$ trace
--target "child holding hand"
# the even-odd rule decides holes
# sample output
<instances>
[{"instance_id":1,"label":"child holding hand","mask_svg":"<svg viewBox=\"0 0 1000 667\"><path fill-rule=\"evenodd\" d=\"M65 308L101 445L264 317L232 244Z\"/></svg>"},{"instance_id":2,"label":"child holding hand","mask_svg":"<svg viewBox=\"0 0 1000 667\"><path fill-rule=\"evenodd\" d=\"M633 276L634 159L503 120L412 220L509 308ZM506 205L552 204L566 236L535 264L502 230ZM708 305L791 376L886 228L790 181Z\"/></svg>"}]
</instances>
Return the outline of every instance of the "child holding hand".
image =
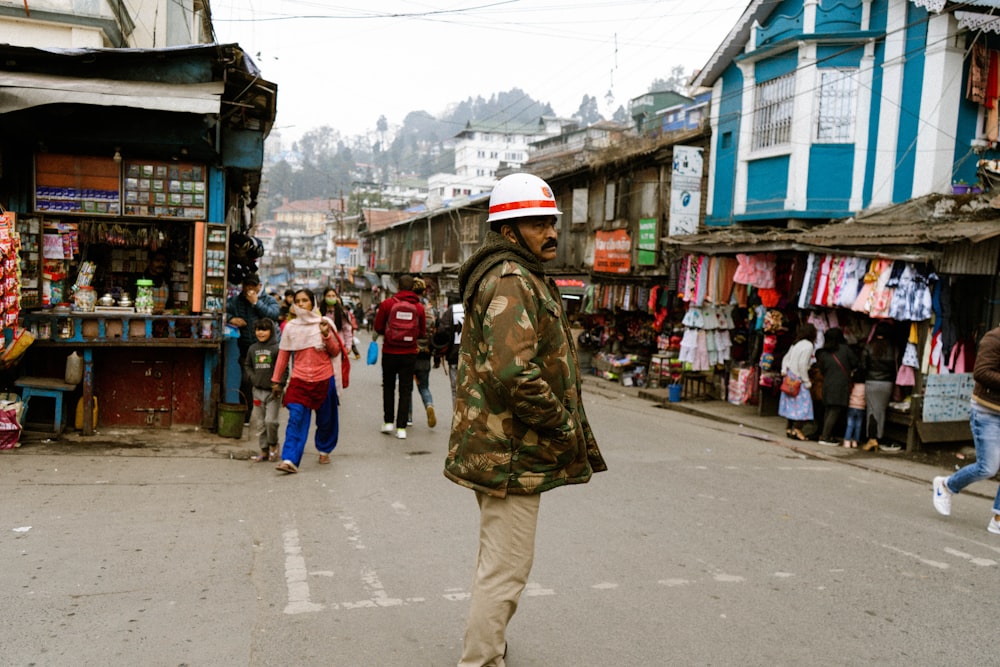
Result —
<instances>
[{"instance_id":1,"label":"child holding hand","mask_svg":"<svg viewBox=\"0 0 1000 667\"><path fill-rule=\"evenodd\" d=\"M865 383L856 381L852 384L849 398L847 416L847 422L843 445L844 447L857 448L859 439L861 434L861 426L864 420L866 406L865 391Z\"/></svg>"},{"instance_id":2,"label":"child holding hand","mask_svg":"<svg viewBox=\"0 0 1000 667\"><path fill-rule=\"evenodd\" d=\"M251 345L244 360L244 372L252 387L253 409L250 421L257 426L258 443L262 453L254 459L259 462L277 461L278 451L278 434L281 399L272 392L272 376L278 354L279 344L274 323L270 318L260 318L254 325L254 332L257 342Z\"/></svg>"}]
</instances>

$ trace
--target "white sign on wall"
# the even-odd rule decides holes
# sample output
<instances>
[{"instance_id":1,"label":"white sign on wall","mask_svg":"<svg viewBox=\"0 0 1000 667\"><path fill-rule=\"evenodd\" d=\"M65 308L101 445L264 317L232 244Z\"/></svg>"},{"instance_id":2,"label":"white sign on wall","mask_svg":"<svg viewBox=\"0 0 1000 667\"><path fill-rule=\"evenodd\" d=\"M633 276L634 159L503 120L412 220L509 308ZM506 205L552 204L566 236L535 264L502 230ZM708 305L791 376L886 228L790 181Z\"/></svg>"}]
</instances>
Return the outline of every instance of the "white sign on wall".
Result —
<instances>
[{"instance_id":1,"label":"white sign on wall","mask_svg":"<svg viewBox=\"0 0 1000 667\"><path fill-rule=\"evenodd\" d=\"M668 229L671 236L697 233L699 227L701 200L701 186L703 166L703 148L688 146L674 146L670 199L669 224Z\"/></svg>"}]
</instances>

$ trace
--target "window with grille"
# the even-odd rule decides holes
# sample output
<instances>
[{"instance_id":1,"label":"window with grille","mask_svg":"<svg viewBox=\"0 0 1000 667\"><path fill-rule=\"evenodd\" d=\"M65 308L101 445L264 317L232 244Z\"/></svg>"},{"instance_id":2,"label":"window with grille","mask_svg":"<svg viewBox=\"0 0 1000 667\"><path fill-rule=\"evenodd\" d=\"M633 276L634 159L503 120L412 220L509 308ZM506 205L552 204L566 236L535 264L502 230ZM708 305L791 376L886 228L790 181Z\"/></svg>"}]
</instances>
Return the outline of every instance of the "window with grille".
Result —
<instances>
[{"instance_id":1,"label":"window with grille","mask_svg":"<svg viewBox=\"0 0 1000 667\"><path fill-rule=\"evenodd\" d=\"M858 84L856 69L823 69L821 73L819 92L819 111L816 132L817 141L836 143L841 142L849 143L853 141L854 124Z\"/></svg>"},{"instance_id":2,"label":"window with grille","mask_svg":"<svg viewBox=\"0 0 1000 667\"><path fill-rule=\"evenodd\" d=\"M756 89L754 113L754 126L752 148L756 150L790 143L793 112L794 90L794 74L789 74L757 85Z\"/></svg>"}]
</instances>

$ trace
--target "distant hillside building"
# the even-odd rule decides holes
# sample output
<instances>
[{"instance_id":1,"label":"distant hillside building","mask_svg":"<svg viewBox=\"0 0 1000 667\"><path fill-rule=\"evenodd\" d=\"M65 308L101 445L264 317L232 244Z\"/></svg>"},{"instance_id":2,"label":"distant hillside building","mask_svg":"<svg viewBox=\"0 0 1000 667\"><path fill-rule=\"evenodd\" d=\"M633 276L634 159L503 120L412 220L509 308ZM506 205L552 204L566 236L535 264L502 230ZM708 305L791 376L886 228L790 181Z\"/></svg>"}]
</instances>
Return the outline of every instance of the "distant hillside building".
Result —
<instances>
[{"instance_id":1,"label":"distant hillside building","mask_svg":"<svg viewBox=\"0 0 1000 667\"><path fill-rule=\"evenodd\" d=\"M471 121L455 136L455 174L434 174L428 180L428 192L430 204L446 202L457 197L473 196L491 191L501 169L518 169L528 160L530 144L545 137L557 135L568 125L572 125L574 121L554 117L544 116L534 123Z\"/></svg>"},{"instance_id":2,"label":"distant hillside building","mask_svg":"<svg viewBox=\"0 0 1000 667\"><path fill-rule=\"evenodd\" d=\"M629 113L633 120L634 128L638 134L658 134L663 130L662 123L662 111L669 109L679 109L694 103L693 99L675 91L660 91L658 92L649 92L632 99L629 106Z\"/></svg>"},{"instance_id":3,"label":"distant hillside building","mask_svg":"<svg viewBox=\"0 0 1000 667\"><path fill-rule=\"evenodd\" d=\"M276 220L301 229L305 234L318 234L324 232L328 222L341 214L344 203L338 198L318 198L290 201L285 198L281 205L275 208L272 213Z\"/></svg>"}]
</instances>

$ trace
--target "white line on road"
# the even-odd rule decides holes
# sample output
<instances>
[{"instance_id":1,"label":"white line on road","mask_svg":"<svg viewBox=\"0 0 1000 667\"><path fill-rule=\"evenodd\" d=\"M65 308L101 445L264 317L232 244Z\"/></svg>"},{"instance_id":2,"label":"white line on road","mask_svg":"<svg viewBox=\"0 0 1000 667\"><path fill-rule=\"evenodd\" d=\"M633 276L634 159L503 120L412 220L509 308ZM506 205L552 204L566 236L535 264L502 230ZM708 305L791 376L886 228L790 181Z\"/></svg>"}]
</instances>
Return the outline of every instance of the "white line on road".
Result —
<instances>
[{"instance_id":1,"label":"white line on road","mask_svg":"<svg viewBox=\"0 0 1000 667\"><path fill-rule=\"evenodd\" d=\"M288 592L288 600L284 610L284 614L295 614L322 611L325 606L310 602L310 593L307 578L308 574L305 564L305 560L302 556L298 530L293 528L284 532L283 541L285 556L285 575Z\"/></svg>"},{"instance_id":2,"label":"white line on road","mask_svg":"<svg viewBox=\"0 0 1000 667\"><path fill-rule=\"evenodd\" d=\"M997 565L997 562L991 559L981 558L975 557L970 554L953 549L947 546L944 551L949 554L967 560L973 564L986 567Z\"/></svg>"},{"instance_id":3,"label":"white line on road","mask_svg":"<svg viewBox=\"0 0 1000 667\"><path fill-rule=\"evenodd\" d=\"M944 570L951 568L947 563L926 559L918 555L887 544L881 544L882 547L914 559L926 565Z\"/></svg>"}]
</instances>

